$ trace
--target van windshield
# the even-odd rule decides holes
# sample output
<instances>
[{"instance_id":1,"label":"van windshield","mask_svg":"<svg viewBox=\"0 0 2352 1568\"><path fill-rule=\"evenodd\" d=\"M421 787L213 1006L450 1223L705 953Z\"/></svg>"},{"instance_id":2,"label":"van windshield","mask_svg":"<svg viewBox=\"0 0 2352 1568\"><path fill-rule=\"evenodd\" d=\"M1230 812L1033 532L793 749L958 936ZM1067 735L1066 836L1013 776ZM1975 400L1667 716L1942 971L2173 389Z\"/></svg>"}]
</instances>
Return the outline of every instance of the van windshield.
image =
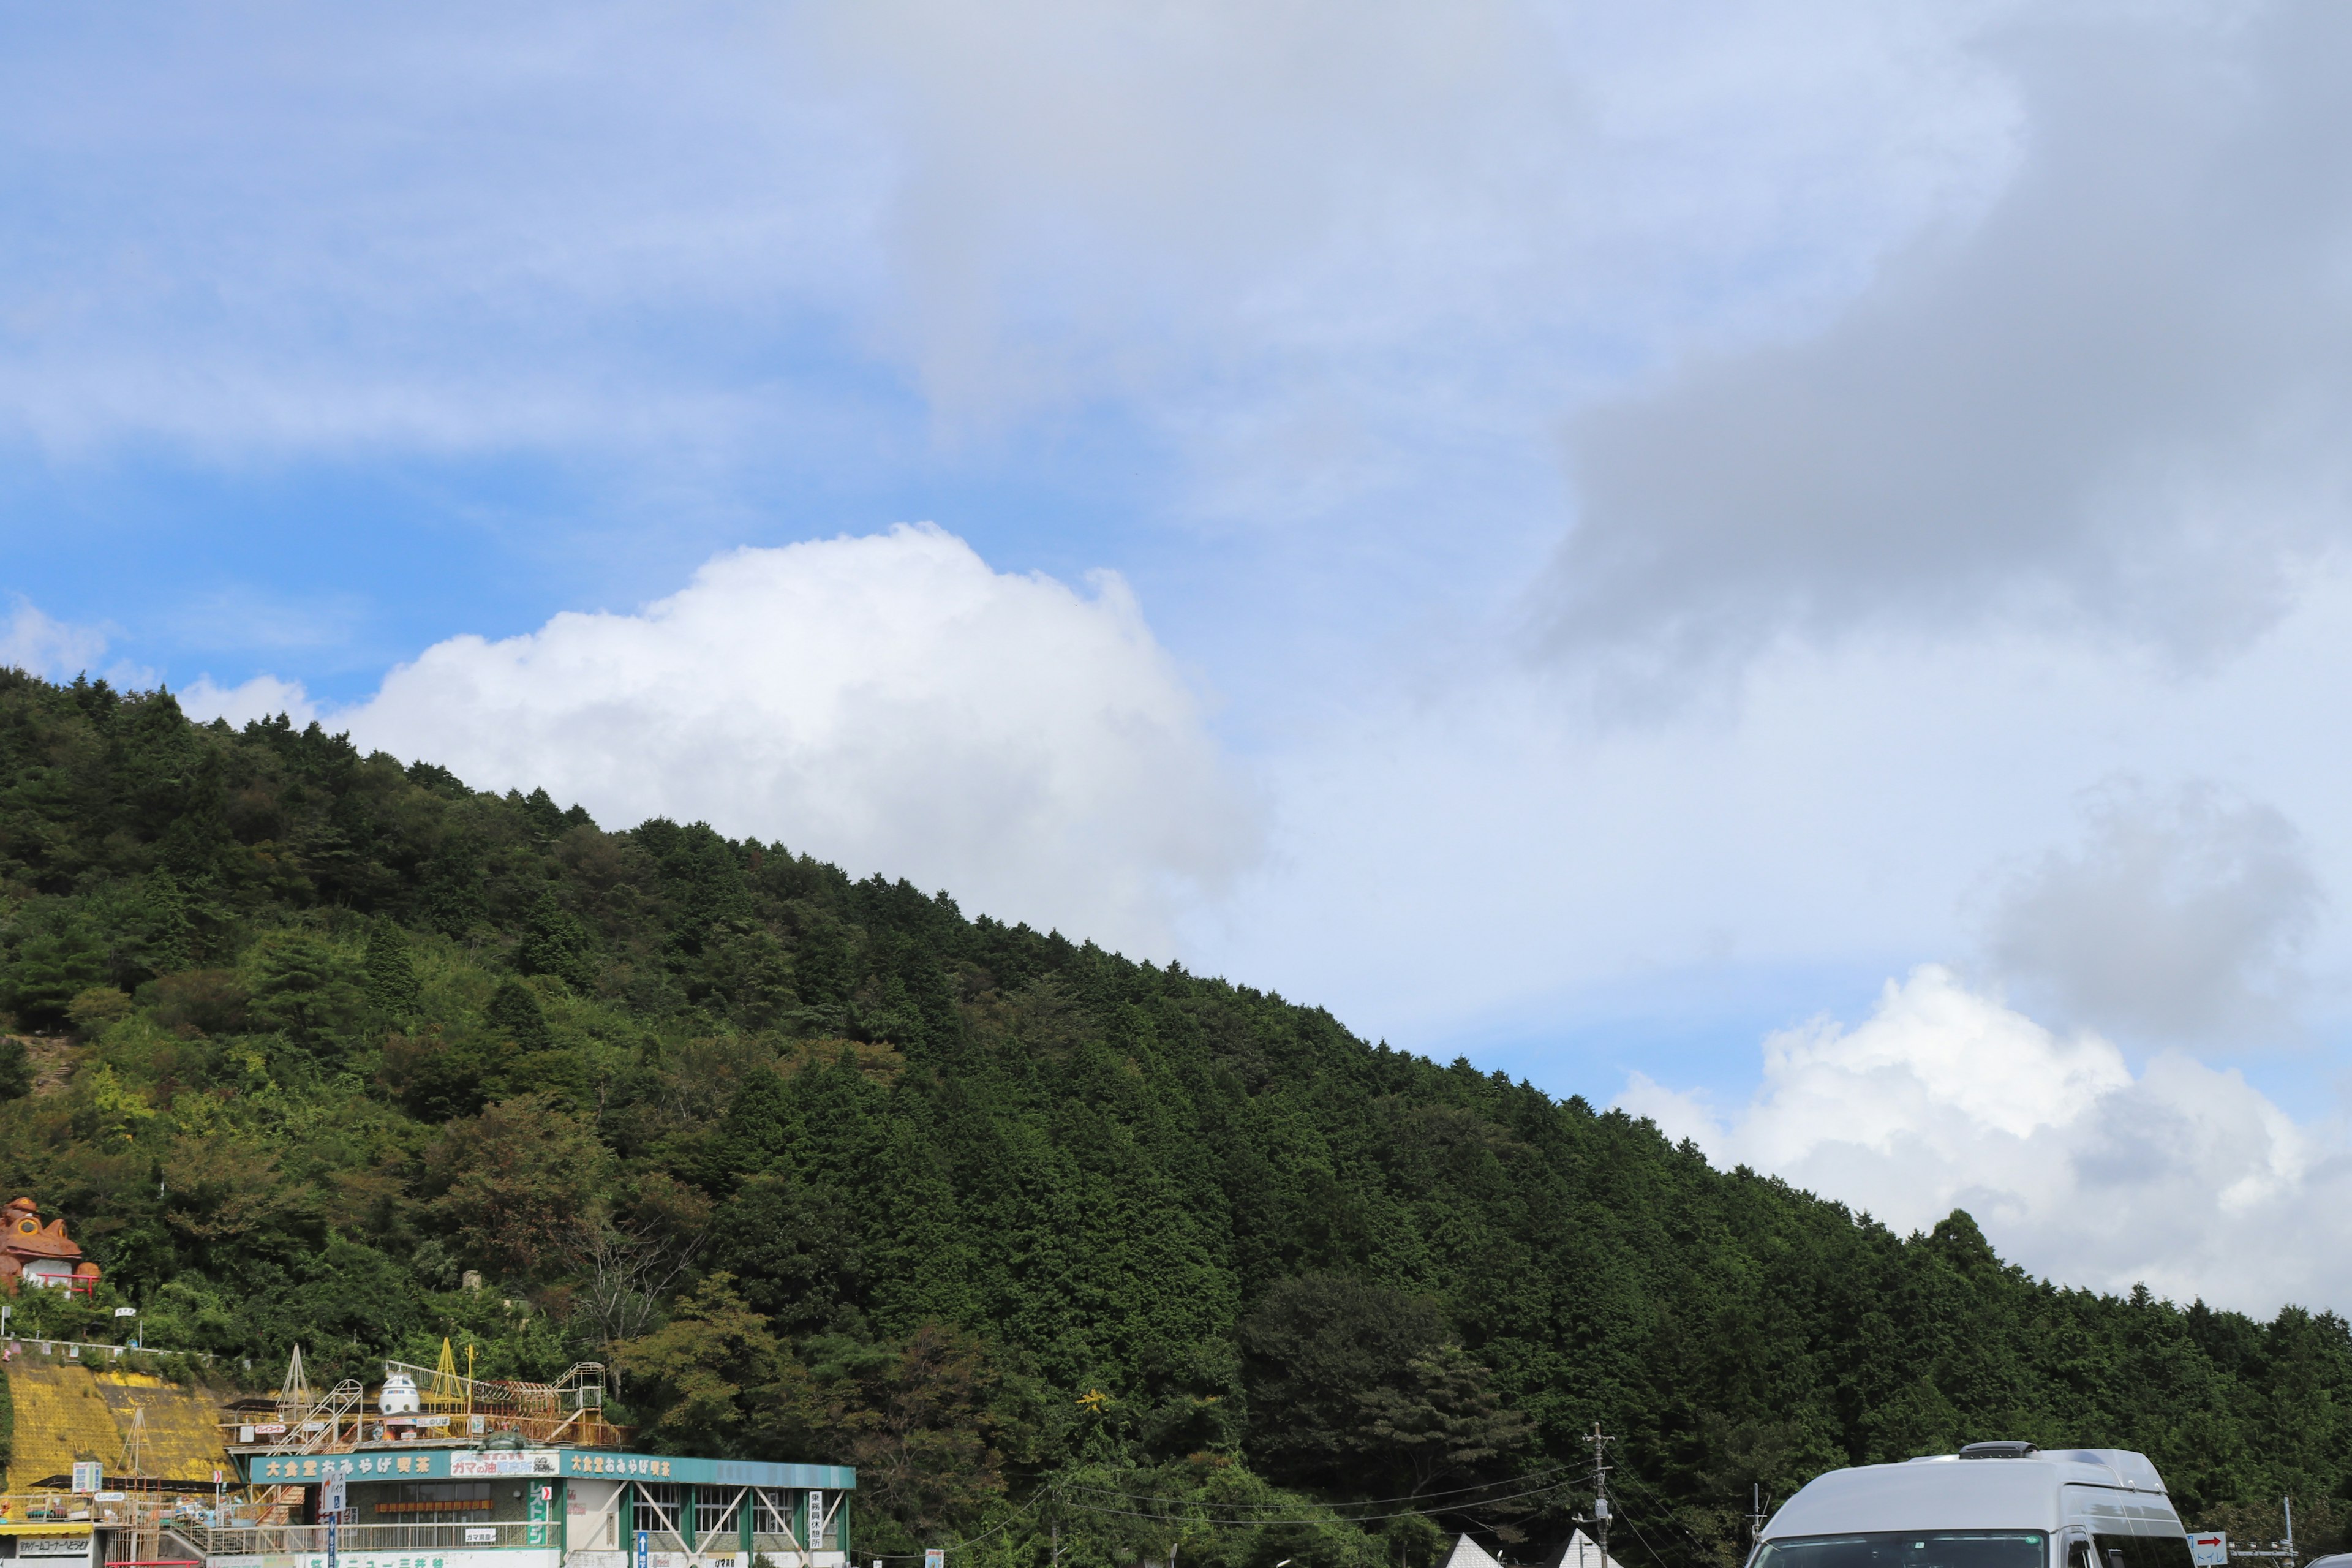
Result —
<instances>
[{"instance_id":1,"label":"van windshield","mask_svg":"<svg viewBox=\"0 0 2352 1568\"><path fill-rule=\"evenodd\" d=\"M1885 1531L1823 1536L1781 1538L1764 1542L1748 1568L2047 1568L2046 1535L2039 1531Z\"/></svg>"}]
</instances>

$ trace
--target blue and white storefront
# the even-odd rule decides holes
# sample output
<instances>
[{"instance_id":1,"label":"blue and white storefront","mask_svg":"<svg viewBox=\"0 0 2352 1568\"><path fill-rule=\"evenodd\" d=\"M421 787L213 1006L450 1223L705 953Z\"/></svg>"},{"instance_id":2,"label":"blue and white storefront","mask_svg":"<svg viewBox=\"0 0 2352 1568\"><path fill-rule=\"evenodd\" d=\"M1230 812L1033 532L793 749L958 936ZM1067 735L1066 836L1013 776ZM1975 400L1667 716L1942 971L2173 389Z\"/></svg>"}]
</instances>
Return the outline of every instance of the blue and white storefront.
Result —
<instances>
[{"instance_id":1,"label":"blue and white storefront","mask_svg":"<svg viewBox=\"0 0 2352 1568\"><path fill-rule=\"evenodd\" d=\"M322 1489L340 1479L347 1503L341 1521L212 1531L217 1550L206 1553L207 1568L327 1568L331 1529L338 1568L749 1568L756 1555L781 1568L845 1568L851 1548L848 1500L856 1484L854 1468L566 1448L476 1450L399 1445L329 1456L253 1456L245 1461L252 1484ZM306 1489L306 1512L316 1517L320 1491Z\"/></svg>"}]
</instances>

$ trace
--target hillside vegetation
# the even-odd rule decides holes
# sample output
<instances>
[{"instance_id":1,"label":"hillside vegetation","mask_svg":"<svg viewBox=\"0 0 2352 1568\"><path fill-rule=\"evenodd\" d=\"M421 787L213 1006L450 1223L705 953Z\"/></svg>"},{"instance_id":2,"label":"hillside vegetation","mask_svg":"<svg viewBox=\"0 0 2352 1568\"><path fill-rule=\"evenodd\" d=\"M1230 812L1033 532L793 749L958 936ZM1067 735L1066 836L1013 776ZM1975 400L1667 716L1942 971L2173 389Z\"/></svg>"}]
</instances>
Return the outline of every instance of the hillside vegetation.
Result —
<instances>
[{"instance_id":1,"label":"hillside vegetation","mask_svg":"<svg viewBox=\"0 0 2352 1568\"><path fill-rule=\"evenodd\" d=\"M17 1031L0 1052L0 1182L63 1215L109 1273L99 1301L25 1300L43 1331L110 1339L115 1303L143 1306L147 1338L270 1384L298 1342L318 1378L471 1343L485 1374L550 1375L580 1358L615 1363L644 1443L698 1452L857 1463L863 1473L860 1556L972 1539L971 1561L1103 1565L1142 1554L1242 1568L1426 1562L1443 1528L1471 1527L1525 1559L1591 1500L1575 1475L1595 1422L1617 1438L1618 1553L1635 1568L1733 1562L1753 1487L1780 1497L1821 1468L2004 1436L2148 1450L2192 1522L2268 1537L2290 1491L2307 1547L2337 1543L2352 1491L2352 1335L2333 1313L2240 1314L2059 1289L2002 1264L1965 1214L1909 1237L1577 1100L1364 1043L1321 1009L961 911L950 899L662 819L612 832L542 794L482 795L437 766L367 755L314 726L191 724L170 697L0 673L0 1002Z\"/></svg>"}]
</instances>

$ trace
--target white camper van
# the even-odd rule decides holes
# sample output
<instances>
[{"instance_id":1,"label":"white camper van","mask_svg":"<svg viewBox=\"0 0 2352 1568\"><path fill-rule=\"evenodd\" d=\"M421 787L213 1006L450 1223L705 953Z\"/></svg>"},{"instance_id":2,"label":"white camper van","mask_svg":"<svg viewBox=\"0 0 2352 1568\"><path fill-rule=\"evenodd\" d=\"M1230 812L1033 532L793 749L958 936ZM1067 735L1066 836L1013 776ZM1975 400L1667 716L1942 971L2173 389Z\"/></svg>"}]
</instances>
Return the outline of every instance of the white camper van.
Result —
<instances>
[{"instance_id":1,"label":"white camper van","mask_svg":"<svg viewBox=\"0 0 2352 1568\"><path fill-rule=\"evenodd\" d=\"M1764 1530L1748 1568L2191 1568L2185 1533L2159 1475L2145 1455L2118 1449L2039 1450L2023 1442L1970 1444L1957 1454L1831 1471L1809 1482L1781 1507Z\"/></svg>"}]
</instances>

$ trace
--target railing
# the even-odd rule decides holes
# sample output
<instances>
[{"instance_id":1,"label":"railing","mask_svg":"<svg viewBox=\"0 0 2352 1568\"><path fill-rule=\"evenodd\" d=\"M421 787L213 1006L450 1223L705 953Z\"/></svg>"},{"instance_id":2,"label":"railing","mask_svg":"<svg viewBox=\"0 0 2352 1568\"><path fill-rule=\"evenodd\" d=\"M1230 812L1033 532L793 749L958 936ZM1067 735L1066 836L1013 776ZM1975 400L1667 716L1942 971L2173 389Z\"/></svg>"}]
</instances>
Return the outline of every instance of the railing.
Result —
<instances>
[{"instance_id":1,"label":"railing","mask_svg":"<svg viewBox=\"0 0 2352 1568\"><path fill-rule=\"evenodd\" d=\"M330 1446L341 1446L342 1422L364 1403L364 1388L358 1381L344 1379L304 1413L299 1422L291 1426L281 1442L268 1451L278 1454L308 1454Z\"/></svg>"},{"instance_id":2,"label":"railing","mask_svg":"<svg viewBox=\"0 0 2352 1568\"><path fill-rule=\"evenodd\" d=\"M560 1541L560 1522L541 1522L395 1524L346 1524L341 1527L338 1547L341 1553L394 1553L552 1546ZM174 1526L174 1532L207 1556L320 1553L326 1550L327 1525L286 1525L210 1530L197 1525Z\"/></svg>"},{"instance_id":3,"label":"railing","mask_svg":"<svg viewBox=\"0 0 2352 1568\"><path fill-rule=\"evenodd\" d=\"M602 1408L606 1373L602 1363L577 1363L550 1384L507 1379L481 1379L398 1362L386 1362L385 1373L405 1374L415 1383L423 1410L436 1412L560 1416Z\"/></svg>"},{"instance_id":4,"label":"railing","mask_svg":"<svg viewBox=\"0 0 2352 1568\"><path fill-rule=\"evenodd\" d=\"M217 1423L225 1446L272 1455L347 1452L367 1440L367 1427L373 1424L377 1441L386 1440L394 1430L415 1433L422 1441L463 1443L503 1432L515 1434L528 1446L625 1447L634 1431L603 1420L605 1369L598 1363L576 1363L552 1384L467 1378L397 1362L385 1363L387 1374L405 1373L416 1384L421 1409L412 1415L368 1415L365 1388L348 1379L275 1433L249 1429L282 1425L277 1421Z\"/></svg>"},{"instance_id":5,"label":"railing","mask_svg":"<svg viewBox=\"0 0 2352 1568\"><path fill-rule=\"evenodd\" d=\"M516 1432L528 1447L566 1446L608 1448L626 1447L636 1429L605 1422L595 1409L560 1416L496 1415L480 1416L483 1430L470 1433L467 1415L450 1417L446 1426L418 1426L404 1429L419 1430L422 1443L478 1447L500 1431ZM282 1446L299 1426L283 1435L257 1433L251 1440L242 1436L245 1427L270 1423L225 1422L216 1424L225 1447L267 1454L346 1452L364 1442L381 1441L367 1435L387 1418L365 1414L336 1423L317 1446L293 1449ZM401 1420L418 1421L416 1417L392 1418L394 1430Z\"/></svg>"},{"instance_id":6,"label":"railing","mask_svg":"<svg viewBox=\"0 0 2352 1568\"><path fill-rule=\"evenodd\" d=\"M212 1352L189 1352L136 1344L125 1345L44 1338L11 1332L6 1338L7 1342L18 1346L18 1355L65 1355L71 1360L118 1360L126 1353L163 1356L187 1355L208 1364L214 1360Z\"/></svg>"}]
</instances>

